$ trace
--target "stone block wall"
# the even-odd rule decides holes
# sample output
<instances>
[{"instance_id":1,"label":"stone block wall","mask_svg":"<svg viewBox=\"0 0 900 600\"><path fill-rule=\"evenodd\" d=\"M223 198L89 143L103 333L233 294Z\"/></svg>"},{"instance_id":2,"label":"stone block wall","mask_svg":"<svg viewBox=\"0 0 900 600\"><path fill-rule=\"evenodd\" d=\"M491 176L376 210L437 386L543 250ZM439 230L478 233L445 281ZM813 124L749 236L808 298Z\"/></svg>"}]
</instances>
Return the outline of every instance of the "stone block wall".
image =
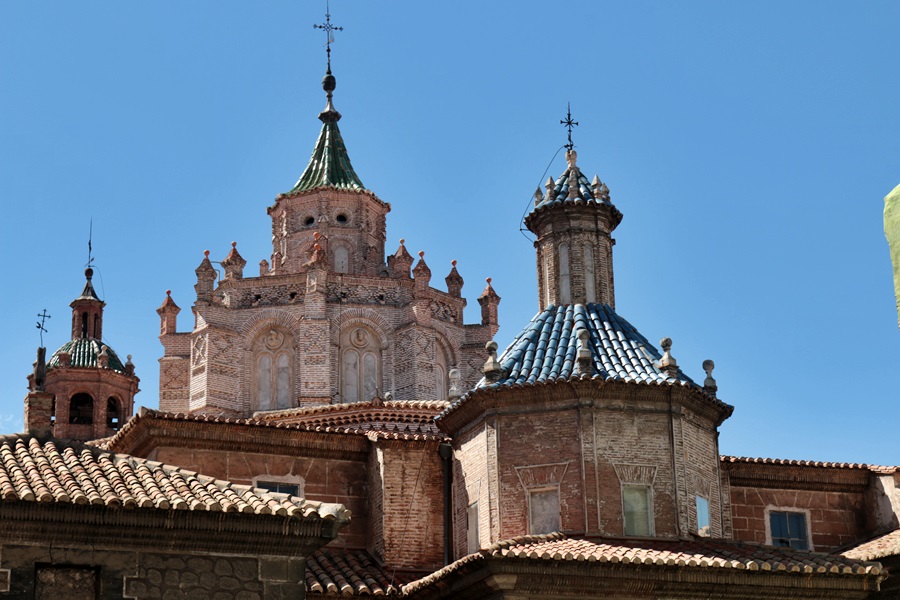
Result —
<instances>
[{"instance_id":1,"label":"stone block wall","mask_svg":"<svg viewBox=\"0 0 900 600\"><path fill-rule=\"evenodd\" d=\"M258 557L231 555L210 556L203 552L161 552L116 548L102 549L73 545L68 547L13 544L7 542L0 545L0 570L6 575L5 588L0 589L3 598L37 600L77 600L99 598L106 600L132 599L139 600L262 600L304 597L305 558Z\"/></svg>"}]
</instances>

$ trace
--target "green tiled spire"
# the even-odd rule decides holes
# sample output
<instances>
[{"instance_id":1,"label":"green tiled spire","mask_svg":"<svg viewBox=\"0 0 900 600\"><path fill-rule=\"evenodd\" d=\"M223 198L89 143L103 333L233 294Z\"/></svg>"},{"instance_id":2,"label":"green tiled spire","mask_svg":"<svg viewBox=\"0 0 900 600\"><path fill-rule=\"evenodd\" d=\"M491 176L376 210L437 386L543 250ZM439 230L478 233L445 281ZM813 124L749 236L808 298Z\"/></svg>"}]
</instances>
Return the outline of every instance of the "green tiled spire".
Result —
<instances>
[{"instance_id":1,"label":"green tiled spire","mask_svg":"<svg viewBox=\"0 0 900 600\"><path fill-rule=\"evenodd\" d=\"M335 79L329 68L323 80L323 87L327 94L327 103L325 108L317 117L324 123L313 151L310 161L298 181L289 193L304 191L324 186L347 190L365 190L364 186L353 169L337 123L342 116L332 105L332 93L335 87Z\"/></svg>"}]
</instances>

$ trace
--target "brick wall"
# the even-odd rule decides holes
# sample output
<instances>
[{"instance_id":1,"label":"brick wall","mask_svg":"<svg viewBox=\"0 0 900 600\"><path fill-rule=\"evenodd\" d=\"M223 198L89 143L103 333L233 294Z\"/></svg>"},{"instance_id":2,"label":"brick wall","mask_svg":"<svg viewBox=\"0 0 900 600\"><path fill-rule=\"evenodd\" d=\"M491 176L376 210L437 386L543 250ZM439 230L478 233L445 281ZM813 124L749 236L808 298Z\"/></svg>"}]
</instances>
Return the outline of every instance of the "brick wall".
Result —
<instances>
[{"instance_id":1,"label":"brick wall","mask_svg":"<svg viewBox=\"0 0 900 600\"><path fill-rule=\"evenodd\" d=\"M343 528L331 545L359 548L366 548L369 523L368 488L367 464L355 461L262 454L244 452L165 447L158 447L151 457L156 460L236 483L251 485L256 481L297 482L302 495L311 500L342 504L352 512L351 523Z\"/></svg>"},{"instance_id":2,"label":"brick wall","mask_svg":"<svg viewBox=\"0 0 900 600\"><path fill-rule=\"evenodd\" d=\"M831 551L841 546L861 539L865 534L864 494L841 491L798 490L732 486L731 493L733 536L736 540L767 543L765 514L767 507L807 513L808 517L807 525L811 532L813 548L817 551Z\"/></svg>"}]
</instances>

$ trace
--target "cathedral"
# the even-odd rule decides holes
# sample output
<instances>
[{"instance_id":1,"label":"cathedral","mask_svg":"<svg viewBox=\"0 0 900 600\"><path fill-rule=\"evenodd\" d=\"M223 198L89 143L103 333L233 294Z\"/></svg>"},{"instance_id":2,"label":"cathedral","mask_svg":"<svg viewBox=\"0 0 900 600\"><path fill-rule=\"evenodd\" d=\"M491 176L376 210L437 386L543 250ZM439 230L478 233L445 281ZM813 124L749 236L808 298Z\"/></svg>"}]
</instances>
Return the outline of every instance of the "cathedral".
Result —
<instances>
[{"instance_id":1,"label":"cathedral","mask_svg":"<svg viewBox=\"0 0 900 600\"><path fill-rule=\"evenodd\" d=\"M236 245L218 261L207 252L196 269L189 327L177 322L188 291L167 292L158 309L161 345L158 409L140 407L136 369L103 340L103 303L86 269L84 288L72 302L72 338L49 356L39 348L24 404L26 431L0 438L0 598L211 598L230 600L388 596L400 598L900 598L900 467L730 457L719 452L719 428L734 408L718 396L712 360L693 376L680 368L672 339L651 343L616 307L612 234L623 218L603 180L584 174L591 152L579 156L569 138L565 170L536 191L524 225L534 234L538 313L502 352L495 342L501 298L488 280L479 294L480 321L464 323L464 281L455 264L439 283L423 256L386 247L386 222L392 206L363 185L341 136L329 61L320 129L309 163L295 184L265 209L272 220L272 255L249 270Z\"/></svg>"}]
</instances>

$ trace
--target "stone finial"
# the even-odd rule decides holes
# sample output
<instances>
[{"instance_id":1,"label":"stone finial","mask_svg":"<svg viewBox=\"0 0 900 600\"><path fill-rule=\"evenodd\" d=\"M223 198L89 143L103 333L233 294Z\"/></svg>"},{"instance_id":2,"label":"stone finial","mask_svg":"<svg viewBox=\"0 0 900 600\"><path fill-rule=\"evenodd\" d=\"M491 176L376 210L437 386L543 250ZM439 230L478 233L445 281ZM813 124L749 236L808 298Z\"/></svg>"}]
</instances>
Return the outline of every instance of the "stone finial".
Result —
<instances>
[{"instance_id":1,"label":"stone finial","mask_svg":"<svg viewBox=\"0 0 900 600\"><path fill-rule=\"evenodd\" d=\"M125 368L126 374L131 376L134 375L134 371L135 367L132 361L132 354L127 354L126 359Z\"/></svg>"},{"instance_id":2,"label":"stone finial","mask_svg":"<svg viewBox=\"0 0 900 600\"><path fill-rule=\"evenodd\" d=\"M574 161L570 165L570 169L568 179L568 199L576 199L580 198L580 185L578 179L579 171L574 165Z\"/></svg>"},{"instance_id":3,"label":"stone finial","mask_svg":"<svg viewBox=\"0 0 900 600\"><path fill-rule=\"evenodd\" d=\"M269 264L267 260L264 259L259 262L259 273L260 277L262 277L269 274Z\"/></svg>"},{"instance_id":4,"label":"stone finial","mask_svg":"<svg viewBox=\"0 0 900 600\"><path fill-rule=\"evenodd\" d=\"M497 354L498 345L495 341L491 340L484 346L488 353L488 357L483 366L482 371L486 380L490 383L495 383L500 380L503 374L503 370L498 359Z\"/></svg>"},{"instance_id":5,"label":"stone finial","mask_svg":"<svg viewBox=\"0 0 900 600\"><path fill-rule=\"evenodd\" d=\"M602 182L600 181L599 177L596 173L591 183L592 191L595 199L599 199L601 195L602 186Z\"/></svg>"},{"instance_id":6,"label":"stone finial","mask_svg":"<svg viewBox=\"0 0 900 600\"><path fill-rule=\"evenodd\" d=\"M71 353L64 351L60 351L57 356L58 363L60 367L67 367L71 366Z\"/></svg>"},{"instance_id":7,"label":"stone finial","mask_svg":"<svg viewBox=\"0 0 900 600\"><path fill-rule=\"evenodd\" d=\"M554 198L555 181L549 176L545 184L546 193L546 197L547 201L552 201Z\"/></svg>"},{"instance_id":8,"label":"stone finial","mask_svg":"<svg viewBox=\"0 0 900 600\"><path fill-rule=\"evenodd\" d=\"M451 401L456 399L462 396L461 379L461 371L455 367L450 369L448 374L449 384L449 397Z\"/></svg>"},{"instance_id":9,"label":"stone finial","mask_svg":"<svg viewBox=\"0 0 900 600\"><path fill-rule=\"evenodd\" d=\"M393 400L393 396L391 392L386 392L384 395L384 401L386 402L390 402Z\"/></svg>"},{"instance_id":10,"label":"stone finial","mask_svg":"<svg viewBox=\"0 0 900 600\"><path fill-rule=\"evenodd\" d=\"M577 371L579 375L593 375L593 361L589 343L590 335L587 329L582 329L577 333L578 342L577 357L576 355L577 365Z\"/></svg>"},{"instance_id":11,"label":"stone finial","mask_svg":"<svg viewBox=\"0 0 900 600\"><path fill-rule=\"evenodd\" d=\"M543 200L543 194L540 188L540 186L538 186L535 191L534 194L534 205L536 206L540 204Z\"/></svg>"},{"instance_id":12,"label":"stone finial","mask_svg":"<svg viewBox=\"0 0 900 600\"><path fill-rule=\"evenodd\" d=\"M243 269L246 264L246 260L240 255L236 248L237 242L233 241L231 250L224 260L221 263L225 270L225 279L242 279Z\"/></svg>"},{"instance_id":13,"label":"stone finial","mask_svg":"<svg viewBox=\"0 0 900 600\"><path fill-rule=\"evenodd\" d=\"M464 283L463 279L456 268L457 264L457 260L451 260L451 269L445 280L449 294L454 297L461 297L461 293Z\"/></svg>"},{"instance_id":14,"label":"stone finial","mask_svg":"<svg viewBox=\"0 0 900 600\"><path fill-rule=\"evenodd\" d=\"M604 201L610 201L610 194L609 189L605 183L601 183L600 192L599 198Z\"/></svg>"},{"instance_id":15,"label":"stone finial","mask_svg":"<svg viewBox=\"0 0 900 600\"><path fill-rule=\"evenodd\" d=\"M576 161L577 163L577 153L574 149L570 149L566 152L565 156L569 169L577 169Z\"/></svg>"},{"instance_id":16,"label":"stone finial","mask_svg":"<svg viewBox=\"0 0 900 600\"><path fill-rule=\"evenodd\" d=\"M712 374L715 367L713 360L708 359L703 361L702 367L706 374L706 377L704 381L704 389L714 395L717 390L717 385L716 381L713 377Z\"/></svg>"},{"instance_id":17,"label":"stone finial","mask_svg":"<svg viewBox=\"0 0 900 600\"><path fill-rule=\"evenodd\" d=\"M659 342L664 352L663 356L659 364L660 368L670 377L676 377L678 372L677 362L671 354L670 351L672 345L672 341L669 337L665 337Z\"/></svg>"},{"instance_id":18,"label":"stone finial","mask_svg":"<svg viewBox=\"0 0 900 600\"><path fill-rule=\"evenodd\" d=\"M106 345L102 345L101 350L97 358L99 368L105 369L109 368L109 359L108 348Z\"/></svg>"}]
</instances>

